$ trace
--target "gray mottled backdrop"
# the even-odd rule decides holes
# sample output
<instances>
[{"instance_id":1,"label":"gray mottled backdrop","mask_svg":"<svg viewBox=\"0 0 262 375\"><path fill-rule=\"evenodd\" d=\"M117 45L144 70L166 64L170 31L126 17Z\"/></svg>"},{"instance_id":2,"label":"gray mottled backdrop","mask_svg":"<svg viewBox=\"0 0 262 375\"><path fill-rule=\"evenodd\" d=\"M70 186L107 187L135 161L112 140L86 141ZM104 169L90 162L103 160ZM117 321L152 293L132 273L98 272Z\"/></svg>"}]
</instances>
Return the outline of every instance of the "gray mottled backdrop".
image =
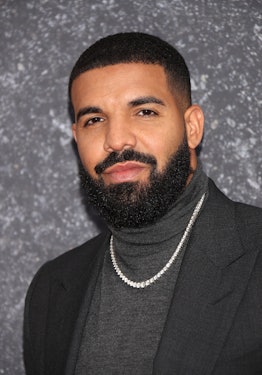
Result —
<instances>
[{"instance_id":1,"label":"gray mottled backdrop","mask_svg":"<svg viewBox=\"0 0 262 375\"><path fill-rule=\"evenodd\" d=\"M153 33L176 45L187 60L192 76L193 100L203 106L206 116L206 128L201 157L208 173L227 194L234 199L262 206L261 186L262 182L262 134L261 129L262 77L261 63L262 51L262 0L86 0L27 0L0 0L0 43L1 63L0 67L1 171L0 203L1 253L0 267L1 285L0 374L20 375L24 373L22 361L22 320L25 292L33 275L42 263L83 242L99 231L91 215L86 212L79 193L78 170L71 140L70 122L67 110L67 80L74 61L84 49L97 39L108 34L132 30Z\"/></svg>"}]
</instances>

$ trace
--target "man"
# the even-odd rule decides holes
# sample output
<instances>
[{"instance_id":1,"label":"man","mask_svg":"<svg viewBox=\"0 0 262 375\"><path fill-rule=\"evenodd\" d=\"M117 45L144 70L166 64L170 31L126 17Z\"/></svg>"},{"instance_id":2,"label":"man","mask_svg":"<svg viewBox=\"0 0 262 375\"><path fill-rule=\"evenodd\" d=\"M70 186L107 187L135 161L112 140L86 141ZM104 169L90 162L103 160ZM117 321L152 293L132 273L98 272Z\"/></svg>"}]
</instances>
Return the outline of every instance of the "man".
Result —
<instances>
[{"instance_id":1,"label":"man","mask_svg":"<svg viewBox=\"0 0 262 375\"><path fill-rule=\"evenodd\" d=\"M233 202L224 196L202 170L196 152L203 135L204 117L200 106L191 104L190 81L189 73L183 58L173 47L156 37L140 33L124 33L107 37L97 42L82 54L72 70L69 85L69 93L75 117L72 129L83 167L81 178L90 200L108 224L108 231L43 266L33 280L26 299L24 336L26 369L28 375L85 374L134 374L233 375L262 374L262 301L261 296L262 274L261 254L262 234L262 213L260 209Z\"/></svg>"}]
</instances>

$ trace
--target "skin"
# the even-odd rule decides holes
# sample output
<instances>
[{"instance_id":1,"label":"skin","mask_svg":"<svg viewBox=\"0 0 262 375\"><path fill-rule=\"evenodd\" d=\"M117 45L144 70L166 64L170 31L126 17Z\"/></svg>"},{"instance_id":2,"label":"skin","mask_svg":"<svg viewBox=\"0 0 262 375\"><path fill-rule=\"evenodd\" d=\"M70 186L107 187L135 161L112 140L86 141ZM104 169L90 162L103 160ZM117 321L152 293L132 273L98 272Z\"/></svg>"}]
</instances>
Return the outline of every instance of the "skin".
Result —
<instances>
[{"instance_id":1,"label":"skin","mask_svg":"<svg viewBox=\"0 0 262 375\"><path fill-rule=\"evenodd\" d=\"M190 155L191 168L195 169L197 165L197 159L195 150L201 141L203 135L204 117L202 110L198 105L192 105L184 111L169 88L164 70L160 65L137 63L112 65L87 71L78 76L73 83L71 93L74 110L76 115L75 122L72 126L72 130L83 165L95 180L99 177L95 171L95 166L102 161L113 151L119 152L130 148L156 157L158 171L163 171L170 156L177 150L183 139L186 130ZM106 185L127 182L139 181L143 184L147 182L150 171L149 165L134 161L129 161L116 164L106 169L101 176Z\"/></svg>"}]
</instances>

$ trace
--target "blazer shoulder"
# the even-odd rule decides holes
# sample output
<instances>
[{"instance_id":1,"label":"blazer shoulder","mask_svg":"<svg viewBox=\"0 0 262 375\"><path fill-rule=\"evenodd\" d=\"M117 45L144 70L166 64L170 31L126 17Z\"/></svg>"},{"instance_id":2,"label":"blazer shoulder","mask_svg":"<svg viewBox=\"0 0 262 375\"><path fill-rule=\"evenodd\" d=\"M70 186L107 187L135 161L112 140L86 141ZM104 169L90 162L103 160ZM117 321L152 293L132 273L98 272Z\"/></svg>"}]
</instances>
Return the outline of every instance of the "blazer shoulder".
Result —
<instances>
[{"instance_id":1,"label":"blazer shoulder","mask_svg":"<svg viewBox=\"0 0 262 375\"><path fill-rule=\"evenodd\" d=\"M258 250L258 248L262 249L262 208L257 207L247 204L239 202L234 201L229 198L222 192L218 189L213 181L209 178L209 187L211 207L212 212L216 212L216 216L217 216L224 220L227 226L232 228L234 226L237 231L238 236L241 240L242 244L245 248Z\"/></svg>"},{"instance_id":2,"label":"blazer shoulder","mask_svg":"<svg viewBox=\"0 0 262 375\"><path fill-rule=\"evenodd\" d=\"M64 269L71 268L78 265L80 266L84 263L89 262L95 257L97 257L104 248L108 241L110 235L108 231L101 233L82 244L60 255L47 263L48 268L53 269L57 272L57 269L66 268Z\"/></svg>"},{"instance_id":3,"label":"blazer shoulder","mask_svg":"<svg viewBox=\"0 0 262 375\"><path fill-rule=\"evenodd\" d=\"M102 257L109 241L109 232L103 232L79 246L68 251L51 260L48 261L41 266L35 275L29 287L27 298L28 299L34 289L40 285L47 285L57 280L62 280L66 283L76 282L79 277L89 269L91 269L93 264Z\"/></svg>"},{"instance_id":4,"label":"blazer shoulder","mask_svg":"<svg viewBox=\"0 0 262 375\"><path fill-rule=\"evenodd\" d=\"M247 248L257 250L261 253L262 251L262 209L258 207L253 206L241 203L235 203L235 216L239 235L241 239L242 243Z\"/></svg>"},{"instance_id":5,"label":"blazer shoulder","mask_svg":"<svg viewBox=\"0 0 262 375\"><path fill-rule=\"evenodd\" d=\"M247 224L251 224L258 225L262 228L262 208L246 204L245 203L235 202L236 211L236 215L244 222Z\"/></svg>"},{"instance_id":6,"label":"blazer shoulder","mask_svg":"<svg viewBox=\"0 0 262 375\"><path fill-rule=\"evenodd\" d=\"M232 210L239 219L247 223L257 223L259 219L261 225L262 212L262 208L254 206L244 203L234 201L228 197L217 187L213 181L209 177L209 192L212 197L212 201L219 205L223 207L223 209L227 207Z\"/></svg>"}]
</instances>

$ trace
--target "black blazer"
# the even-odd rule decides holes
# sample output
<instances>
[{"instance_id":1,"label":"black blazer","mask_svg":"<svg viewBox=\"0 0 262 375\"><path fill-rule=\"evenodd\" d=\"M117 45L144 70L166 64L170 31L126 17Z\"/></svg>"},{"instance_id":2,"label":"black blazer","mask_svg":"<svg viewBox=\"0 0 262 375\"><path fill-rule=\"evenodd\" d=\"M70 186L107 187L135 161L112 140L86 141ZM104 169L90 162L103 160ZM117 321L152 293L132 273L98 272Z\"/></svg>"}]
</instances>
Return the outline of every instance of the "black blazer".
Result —
<instances>
[{"instance_id":1,"label":"black blazer","mask_svg":"<svg viewBox=\"0 0 262 375\"><path fill-rule=\"evenodd\" d=\"M221 193L210 179L208 199L193 229L182 264L158 350L155 357L153 374L198 375L245 375L262 374L262 209L232 202ZM110 233L105 233L45 264L38 272L29 289L26 300L24 324L24 356L27 375L73 375L86 316L88 312L98 274L102 264L104 253L108 248Z\"/></svg>"}]
</instances>

